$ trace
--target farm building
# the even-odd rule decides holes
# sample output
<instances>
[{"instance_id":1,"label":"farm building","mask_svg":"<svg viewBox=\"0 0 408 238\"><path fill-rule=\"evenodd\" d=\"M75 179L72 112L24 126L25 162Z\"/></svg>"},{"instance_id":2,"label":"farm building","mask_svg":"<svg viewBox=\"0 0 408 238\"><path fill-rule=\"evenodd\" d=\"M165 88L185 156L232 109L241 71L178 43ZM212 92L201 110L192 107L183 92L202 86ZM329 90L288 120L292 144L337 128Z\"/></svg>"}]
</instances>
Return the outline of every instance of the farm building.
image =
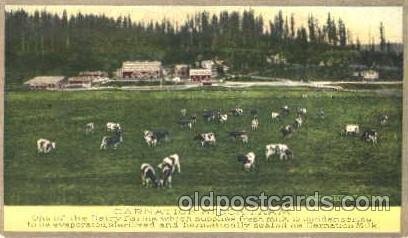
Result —
<instances>
[{"instance_id":1,"label":"farm building","mask_svg":"<svg viewBox=\"0 0 408 238\"><path fill-rule=\"evenodd\" d=\"M379 75L378 71L372 70L365 70L367 71L362 71L362 76L363 80L375 80L379 79Z\"/></svg>"},{"instance_id":2,"label":"farm building","mask_svg":"<svg viewBox=\"0 0 408 238\"><path fill-rule=\"evenodd\" d=\"M174 70L174 76L180 78L180 79L184 79L189 78L189 66L185 64L177 64L179 65L175 65Z\"/></svg>"},{"instance_id":3,"label":"farm building","mask_svg":"<svg viewBox=\"0 0 408 238\"><path fill-rule=\"evenodd\" d=\"M80 71L79 76L84 76L88 77L99 78L104 77L102 78L108 77L108 73L103 71L83 71L85 72L81 72Z\"/></svg>"},{"instance_id":4,"label":"farm building","mask_svg":"<svg viewBox=\"0 0 408 238\"><path fill-rule=\"evenodd\" d=\"M353 77L360 78L364 80L371 81L371 80L375 80L379 79L379 75L378 71L372 70L363 70L361 71L356 71L353 73Z\"/></svg>"},{"instance_id":5,"label":"farm building","mask_svg":"<svg viewBox=\"0 0 408 238\"><path fill-rule=\"evenodd\" d=\"M211 81L212 77L212 73L210 69L190 69L189 72L190 78L192 82L197 82L201 83L202 82L206 82Z\"/></svg>"},{"instance_id":6,"label":"farm building","mask_svg":"<svg viewBox=\"0 0 408 238\"><path fill-rule=\"evenodd\" d=\"M87 88L91 87L94 83L98 83L102 82L107 81L109 80L108 75L108 73L101 71L84 71L86 72L81 72L80 71L79 76L76 76L68 78L67 83L65 87L70 88Z\"/></svg>"},{"instance_id":7,"label":"farm building","mask_svg":"<svg viewBox=\"0 0 408 238\"><path fill-rule=\"evenodd\" d=\"M37 76L32 79L25 82L24 85L28 87L30 89L56 89L63 88L66 81L66 77L64 76Z\"/></svg>"},{"instance_id":8,"label":"farm building","mask_svg":"<svg viewBox=\"0 0 408 238\"><path fill-rule=\"evenodd\" d=\"M268 59L266 59L268 63L273 64L287 64L287 60L286 57L281 54L277 53L279 54L272 55L268 57L266 58Z\"/></svg>"},{"instance_id":9,"label":"farm building","mask_svg":"<svg viewBox=\"0 0 408 238\"><path fill-rule=\"evenodd\" d=\"M217 71L218 65L212 60L205 60L201 61L201 66L202 68L210 70L213 78L217 77L218 75L218 69Z\"/></svg>"},{"instance_id":10,"label":"farm building","mask_svg":"<svg viewBox=\"0 0 408 238\"><path fill-rule=\"evenodd\" d=\"M125 79L148 80L155 80L159 79L163 76L163 72L162 65L160 61L125 61L127 62L123 62L122 67L120 70L120 76Z\"/></svg>"}]
</instances>

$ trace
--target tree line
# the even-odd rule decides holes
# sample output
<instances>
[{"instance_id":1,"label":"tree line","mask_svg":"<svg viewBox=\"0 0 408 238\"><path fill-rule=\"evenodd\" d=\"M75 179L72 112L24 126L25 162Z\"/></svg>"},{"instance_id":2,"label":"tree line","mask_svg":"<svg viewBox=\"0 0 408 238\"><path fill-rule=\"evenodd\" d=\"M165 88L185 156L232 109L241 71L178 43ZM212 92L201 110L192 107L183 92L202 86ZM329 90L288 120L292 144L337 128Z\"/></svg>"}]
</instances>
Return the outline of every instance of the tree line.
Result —
<instances>
[{"instance_id":1,"label":"tree line","mask_svg":"<svg viewBox=\"0 0 408 238\"><path fill-rule=\"evenodd\" d=\"M350 30L341 18L337 20L328 13L327 21L320 25L314 16L310 14L306 25L298 24L293 14L285 17L281 11L270 21L266 23L261 15L256 16L253 11L235 12L224 11L218 14L210 14L204 11L188 17L183 23L173 23L166 19L155 22L133 22L129 15L116 18L92 14L84 15L80 13L69 16L65 10L61 16L44 11L35 11L32 15L23 10L6 12L6 78L20 81L27 76L42 74L55 74L72 75L84 70L103 70L111 72L120 67L122 60L160 60L165 64L187 63L192 64L197 60L217 57L225 60L233 72L250 72L263 69L268 66L267 57L276 54L283 55L290 64L314 65L331 60L341 68L349 64L382 65L402 67L402 54L394 50L391 43L386 39L384 25L379 26L380 46L378 50L372 39L369 45L362 45L358 38L354 39Z\"/></svg>"}]
</instances>

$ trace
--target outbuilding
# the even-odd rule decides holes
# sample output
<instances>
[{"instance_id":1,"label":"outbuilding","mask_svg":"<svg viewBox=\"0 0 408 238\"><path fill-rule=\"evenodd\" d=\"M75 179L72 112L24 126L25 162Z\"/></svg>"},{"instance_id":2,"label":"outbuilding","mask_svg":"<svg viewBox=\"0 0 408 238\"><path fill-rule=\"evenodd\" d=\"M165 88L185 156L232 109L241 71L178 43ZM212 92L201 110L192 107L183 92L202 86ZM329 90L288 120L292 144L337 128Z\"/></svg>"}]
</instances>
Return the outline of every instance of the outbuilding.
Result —
<instances>
[{"instance_id":1,"label":"outbuilding","mask_svg":"<svg viewBox=\"0 0 408 238\"><path fill-rule=\"evenodd\" d=\"M192 82L195 82L199 83L203 82L207 82L211 81L212 77L212 73L210 69L190 69L189 72L190 78Z\"/></svg>"},{"instance_id":2,"label":"outbuilding","mask_svg":"<svg viewBox=\"0 0 408 238\"><path fill-rule=\"evenodd\" d=\"M64 76L37 76L32 79L25 82L24 85L28 87L30 89L58 89L63 88L66 82L66 77Z\"/></svg>"}]
</instances>

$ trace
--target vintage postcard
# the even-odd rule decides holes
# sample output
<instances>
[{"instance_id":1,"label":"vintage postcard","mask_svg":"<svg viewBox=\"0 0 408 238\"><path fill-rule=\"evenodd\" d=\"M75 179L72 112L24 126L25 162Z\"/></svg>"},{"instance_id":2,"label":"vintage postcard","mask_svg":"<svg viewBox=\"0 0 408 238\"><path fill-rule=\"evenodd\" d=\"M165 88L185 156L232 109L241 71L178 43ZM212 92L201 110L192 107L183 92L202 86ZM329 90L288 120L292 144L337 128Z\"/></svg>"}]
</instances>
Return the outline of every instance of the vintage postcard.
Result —
<instances>
[{"instance_id":1,"label":"vintage postcard","mask_svg":"<svg viewBox=\"0 0 408 238\"><path fill-rule=\"evenodd\" d=\"M4 234L48 232L114 232L186 234L227 232L238 235L261 233L276 235L284 233L295 234L345 233L400 236L403 228L403 139L403 11L403 6L205 6L164 4L151 6L5 5L4 132Z\"/></svg>"}]
</instances>

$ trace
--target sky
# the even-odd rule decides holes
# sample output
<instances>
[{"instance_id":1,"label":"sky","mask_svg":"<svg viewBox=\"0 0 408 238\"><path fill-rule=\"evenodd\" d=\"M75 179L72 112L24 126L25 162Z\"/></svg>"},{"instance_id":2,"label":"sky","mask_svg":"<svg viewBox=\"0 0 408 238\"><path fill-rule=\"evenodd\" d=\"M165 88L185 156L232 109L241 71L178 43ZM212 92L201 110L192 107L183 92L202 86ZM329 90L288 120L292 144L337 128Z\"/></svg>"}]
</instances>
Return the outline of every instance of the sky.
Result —
<instances>
[{"instance_id":1,"label":"sky","mask_svg":"<svg viewBox=\"0 0 408 238\"><path fill-rule=\"evenodd\" d=\"M255 6L250 7L248 6L48 6L15 6L7 5L6 11L22 9L32 13L36 10L44 10L61 15L64 9L70 14L76 14L80 12L84 14L94 14L98 15L103 14L107 16L116 18L120 16L130 16L133 21L159 21L165 18L173 22L182 22L189 16L201 11L207 11L211 14L217 14L222 11L237 11L242 12L250 9L254 11L255 15L262 15L265 23L273 19L280 9L285 17L294 14L295 20L297 27L301 25L307 26L307 18L311 13L317 19L320 24L325 24L328 12L337 20L340 16L352 33L353 39L359 38L362 43L368 43L370 38L374 38L377 44L379 41L379 26L382 21L384 25L386 39L394 43L402 43L402 7L303 7Z\"/></svg>"}]
</instances>

